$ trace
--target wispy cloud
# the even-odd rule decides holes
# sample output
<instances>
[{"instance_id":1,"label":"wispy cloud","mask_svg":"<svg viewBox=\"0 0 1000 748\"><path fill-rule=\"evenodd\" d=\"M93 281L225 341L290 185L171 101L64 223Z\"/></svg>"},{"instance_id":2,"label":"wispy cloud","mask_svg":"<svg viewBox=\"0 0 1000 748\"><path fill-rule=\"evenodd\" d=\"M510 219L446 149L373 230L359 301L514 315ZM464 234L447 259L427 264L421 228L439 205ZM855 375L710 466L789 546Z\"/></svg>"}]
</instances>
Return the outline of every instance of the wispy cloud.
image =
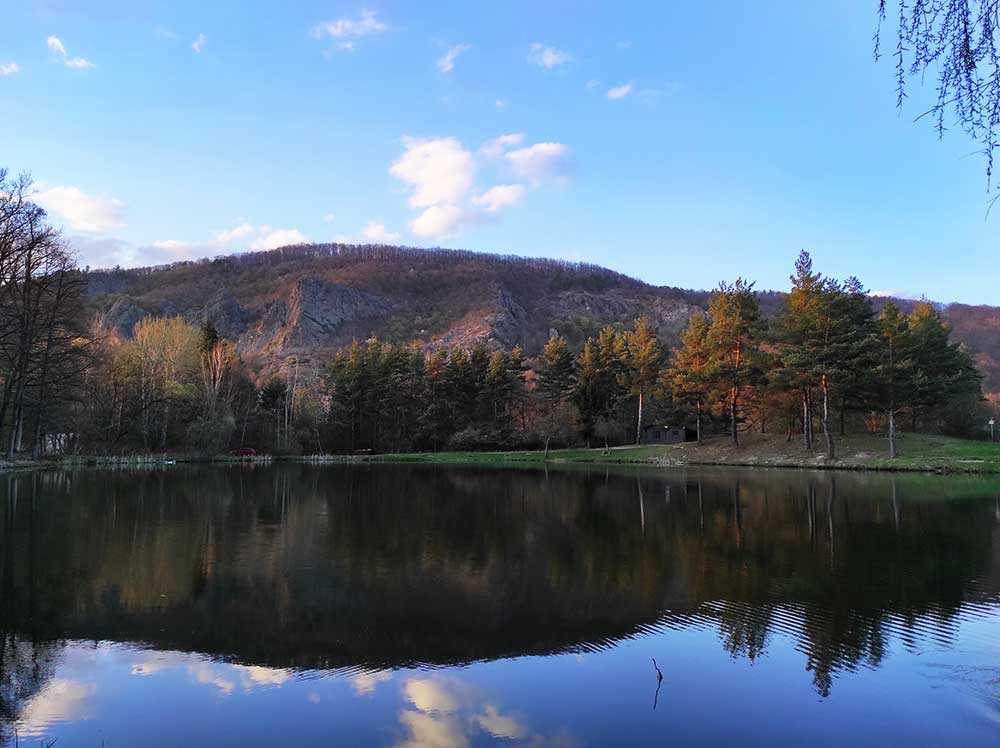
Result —
<instances>
[{"instance_id":1,"label":"wispy cloud","mask_svg":"<svg viewBox=\"0 0 1000 748\"><path fill-rule=\"evenodd\" d=\"M164 26L157 26L153 28L153 35L159 39L170 40L175 40L179 37L176 32L169 28Z\"/></svg>"},{"instance_id":2,"label":"wispy cloud","mask_svg":"<svg viewBox=\"0 0 1000 748\"><path fill-rule=\"evenodd\" d=\"M124 226L123 217L124 203L117 198L91 195L74 186L55 186L37 193L34 198L42 207L62 218L71 229L87 233L100 233Z\"/></svg>"},{"instance_id":3,"label":"wispy cloud","mask_svg":"<svg viewBox=\"0 0 1000 748\"><path fill-rule=\"evenodd\" d=\"M521 178L537 183L547 179L556 179L564 177L567 169L569 150L565 144L554 142L543 142L506 153L505 158L514 174Z\"/></svg>"},{"instance_id":4,"label":"wispy cloud","mask_svg":"<svg viewBox=\"0 0 1000 748\"><path fill-rule=\"evenodd\" d=\"M610 100L619 100L629 96L632 92L634 87L634 83L630 81L620 86L608 89L605 95Z\"/></svg>"},{"instance_id":5,"label":"wispy cloud","mask_svg":"<svg viewBox=\"0 0 1000 748\"><path fill-rule=\"evenodd\" d=\"M56 36L49 36L46 41L47 48L56 56L57 60L66 66L75 69L91 68L95 65L86 58L76 57L70 57L62 41Z\"/></svg>"},{"instance_id":6,"label":"wispy cloud","mask_svg":"<svg viewBox=\"0 0 1000 748\"><path fill-rule=\"evenodd\" d=\"M525 186L521 184L508 184L494 186L485 192L473 198L472 202L476 205L482 207L489 213L498 213L504 208L516 205L520 202L526 192Z\"/></svg>"},{"instance_id":7,"label":"wispy cloud","mask_svg":"<svg viewBox=\"0 0 1000 748\"><path fill-rule=\"evenodd\" d=\"M50 51L64 58L67 56L66 50L60 39L55 36L49 36L46 41L47 46Z\"/></svg>"},{"instance_id":8,"label":"wispy cloud","mask_svg":"<svg viewBox=\"0 0 1000 748\"><path fill-rule=\"evenodd\" d=\"M502 135L488 141L480 147L479 151L481 155L489 159L499 158L506 151L513 147L521 145L524 139L524 133L511 133Z\"/></svg>"},{"instance_id":9,"label":"wispy cloud","mask_svg":"<svg viewBox=\"0 0 1000 748\"><path fill-rule=\"evenodd\" d=\"M369 35L383 33L389 31L389 26L378 18L375 12L364 8L356 19L345 17L330 21L325 21L318 24L313 31L314 36L319 39L329 39L339 42L336 47L346 50L354 49L356 39Z\"/></svg>"},{"instance_id":10,"label":"wispy cloud","mask_svg":"<svg viewBox=\"0 0 1000 748\"><path fill-rule=\"evenodd\" d=\"M0 76L6 76L20 72L20 66L15 62L12 61L7 63L0 63Z\"/></svg>"},{"instance_id":11,"label":"wispy cloud","mask_svg":"<svg viewBox=\"0 0 1000 748\"><path fill-rule=\"evenodd\" d=\"M196 39L192 42L191 47L195 53L200 54L207 40L205 35L203 33L199 33Z\"/></svg>"},{"instance_id":12,"label":"wispy cloud","mask_svg":"<svg viewBox=\"0 0 1000 748\"><path fill-rule=\"evenodd\" d=\"M571 60L571 56L566 52L557 48L546 46L540 42L532 44L527 57L529 63L550 69L566 63Z\"/></svg>"},{"instance_id":13,"label":"wispy cloud","mask_svg":"<svg viewBox=\"0 0 1000 748\"><path fill-rule=\"evenodd\" d=\"M260 250L273 249L282 246L307 243L309 240L307 236L297 229L276 229L264 232L263 235L250 244L250 248L254 250Z\"/></svg>"},{"instance_id":14,"label":"wispy cloud","mask_svg":"<svg viewBox=\"0 0 1000 748\"><path fill-rule=\"evenodd\" d=\"M391 243L399 241L401 237L400 233L393 232L388 230L383 222L369 221L361 232L363 238L372 243Z\"/></svg>"},{"instance_id":15,"label":"wispy cloud","mask_svg":"<svg viewBox=\"0 0 1000 748\"><path fill-rule=\"evenodd\" d=\"M310 238L297 228L276 228L266 225L256 226L248 222L244 222L218 233L212 239L197 241L169 239L153 241L152 246L156 249L169 253L169 260L191 259L241 247L253 250L266 250L288 245L308 243Z\"/></svg>"},{"instance_id":16,"label":"wispy cloud","mask_svg":"<svg viewBox=\"0 0 1000 748\"><path fill-rule=\"evenodd\" d=\"M443 73L450 73L454 68L456 58L463 52L471 49L471 45L466 43L461 43L449 48L446 53L437 60L436 64L439 71Z\"/></svg>"}]
</instances>

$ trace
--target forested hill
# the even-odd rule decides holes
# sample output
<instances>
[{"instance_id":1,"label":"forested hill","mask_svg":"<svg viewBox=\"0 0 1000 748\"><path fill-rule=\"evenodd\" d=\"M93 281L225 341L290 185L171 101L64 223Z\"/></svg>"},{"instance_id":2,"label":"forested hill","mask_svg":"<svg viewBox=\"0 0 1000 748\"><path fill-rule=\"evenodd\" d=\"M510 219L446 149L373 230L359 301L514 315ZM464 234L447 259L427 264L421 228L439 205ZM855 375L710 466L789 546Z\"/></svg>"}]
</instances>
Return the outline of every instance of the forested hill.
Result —
<instances>
[{"instance_id":1,"label":"forested hill","mask_svg":"<svg viewBox=\"0 0 1000 748\"><path fill-rule=\"evenodd\" d=\"M324 352L373 335L389 341L416 341L430 348L487 339L507 348L520 343L529 355L537 353L554 329L577 347L606 324L631 324L641 313L649 316L668 345L675 345L693 310L706 308L709 292L650 285L596 265L461 251L369 245L323 244L291 246L267 251L139 269L92 270L87 273L89 299L108 324L128 336L137 321L147 316L180 315L191 321L211 320L222 335L236 343L240 354L263 370L275 370L292 355L302 364L318 363ZM969 347L985 377L984 391L1000 392L1000 308L952 304L942 310L954 328L955 336ZM761 308L767 315L780 308L782 295L775 291L760 294Z\"/></svg>"}]
</instances>

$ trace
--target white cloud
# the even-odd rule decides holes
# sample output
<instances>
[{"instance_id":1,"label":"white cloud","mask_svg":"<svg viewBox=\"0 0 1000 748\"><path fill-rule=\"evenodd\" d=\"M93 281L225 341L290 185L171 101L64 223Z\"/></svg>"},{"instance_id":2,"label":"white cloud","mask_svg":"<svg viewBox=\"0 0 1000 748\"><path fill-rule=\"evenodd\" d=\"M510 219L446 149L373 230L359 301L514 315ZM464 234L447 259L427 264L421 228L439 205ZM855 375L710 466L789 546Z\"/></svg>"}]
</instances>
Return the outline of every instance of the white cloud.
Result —
<instances>
[{"instance_id":1,"label":"white cloud","mask_svg":"<svg viewBox=\"0 0 1000 748\"><path fill-rule=\"evenodd\" d=\"M155 249L164 251L168 256L158 259L169 262L213 255L222 250L235 249L238 244L253 250L266 250L288 245L307 243L310 239L296 228L276 229L267 225L256 226L245 222L232 228L218 233L211 240L193 241L170 239L154 241L151 246Z\"/></svg>"},{"instance_id":2,"label":"white cloud","mask_svg":"<svg viewBox=\"0 0 1000 748\"><path fill-rule=\"evenodd\" d=\"M589 89L594 89L600 87L600 81L596 79L592 79L587 81L585 85Z\"/></svg>"},{"instance_id":3,"label":"white cloud","mask_svg":"<svg viewBox=\"0 0 1000 748\"><path fill-rule=\"evenodd\" d=\"M71 229L88 233L98 233L123 226L122 213L125 204L117 198L89 195L75 186L56 186L35 194L35 200L48 211L61 217Z\"/></svg>"},{"instance_id":4,"label":"white cloud","mask_svg":"<svg viewBox=\"0 0 1000 748\"><path fill-rule=\"evenodd\" d=\"M46 41L47 48L60 58L61 62L68 67L78 69L94 67L94 64L87 59L78 57L70 58L64 45L58 37L54 36L49 36Z\"/></svg>"},{"instance_id":5,"label":"white cloud","mask_svg":"<svg viewBox=\"0 0 1000 748\"><path fill-rule=\"evenodd\" d=\"M245 222L240 224L232 229L221 232L217 234L214 241L219 244L227 244L237 239L244 238L253 234L256 230L253 225Z\"/></svg>"},{"instance_id":6,"label":"white cloud","mask_svg":"<svg viewBox=\"0 0 1000 748\"><path fill-rule=\"evenodd\" d=\"M412 208L424 208L440 204L458 204L473 185L475 167L472 155L456 138L420 138L403 136L404 152L390 167L390 174L411 186L413 192L408 201Z\"/></svg>"},{"instance_id":7,"label":"white cloud","mask_svg":"<svg viewBox=\"0 0 1000 748\"><path fill-rule=\"evenodd\" d=\"M330 223L336 220L335 214L331 213L326 213L322 218L323 222Z\"/></svg>"},{"instance_id":8,"label":"white cloud","mask_svg":"<svg viewBox=\"0 0 1000 748\"><path fill-rule=\"evenodd\" d=\"M43 688L25 704L16 726L21 736L35 736L43 734L52 723L92 719L94 706L93 701L96 691L96 685L65 679L54 679L45 684Z\"/></svg>"},{"instance_id":9,"label":"white cloud","mask_svg":"<svg viewBox=\"0 0 1000 748\"><path fill-rule=\"evenodd\" d=\"M869 292L870 297L877 297L894 298L908 300L920 300L924 295L913 291L898 289L888 289L886 290L874 290Z\"/></svg>"},{"instance_id":10,"label":"white cloud","mask_svg":"<svg viewBox=\"0 0 1000 748\"><path fill-rule=\"evenodd\" d=\"M473 203L483 208L489 213L497 213L503 209L518 204L526 193L526 187L520 184L496 185L480 195L473 198Z\"/></svg>"},{"instance_id":11,"label":"white cloud","mask_svg":"<svg viewBox=\"0 0 1000 748\"><path fill-rule=\"evenodd\" d=\"M207 40L203 33L199 33L198 37L192 42L191 47L195 53L200 54Z\"/></svg>"},{"instance_id":12,"label":"white cloud","mask_svg":"<svg viewBox=\"0 0 1000 748\"><path fill-rule=\"evenodd\" d=\"M524 139L524 133L508 133L486 142L480 149L480 153L485 157L490 159L499 158L507 150L512 147L520 145Z\"/></svg>"},{"instance_id":13,"label":"white cloud","mask_svg":"<svg viewBox=\"0 0 1000 748\"><path fill-rule=\"evenodd\" d=\"M228 678L221 672L222 667L216 667L206 661L195 661L188 665L188 671L195 681L200 684L211 685L218 689L221 695L228 696L234 691L236 685L234 681Z\"/></svg>"},{"instance_id":14,"label":"white cloud","mask_svg":"<svg viewBox=\"0 0 1000 748\"><path fill-rule=\"evenodd\" d=\"M59 38L55 36L49 36L46 41L47 46L50 51L64 58L67 56L67 51Z\"/></svg>"},{"instance_id":15,"label":"white cloud","mask_svg":"<svg viewBox=\"0 0 1000 748\"><path fill-rule=\"evenodd\" d=\"M563 177L569 150L564 144L548 142L510 150L524 143L524 133L505 133L484 143L474 155L455 138L422 138L407 136L403 138L404 153L390 165L390 174L406 184L410 190L408 200L410 207L421 211L409 224L410 231L420 238L439 238L453 235L462 228L492 222L501 211L520 202L527 193L529 184L500 184L484 190L474 190L477 168L498 168L510 172L536 186L549 179Z\"/></svg>"},{"instance_id":16,"label":"white cloud","mask_svg":"<svg viewBox=\"0 0 1000 748\"><path fill-rule=\"evenodd\" d=\"M196 245L187 241L169 239L171 240L158 240L153 242L152 246L158 249L173 251L185 249L196 246Z\"/></svg>"},{"instance_id":17,"label":"white cloud","mask_svg":"<svg viewBox=\"0 0 1000 748\"><path fill-rule=\"evenodd\" d=\"M486 705L482 714L476 715L475 720L480 727L494 737L509 740L519 740L527 736L529 731L526 727L513 717L500 713L496 706Z\"/></svg>"},{"instance_id":18,"label":"white cloud","mask_svg":"<svg viewBox=\"0 0 1000 748\"><path fill-rule=\"evenodd\" d=\"M399 714L400 721L409 733L407 741L399 744L399 748L467 748L469 741L464 732L462 724L456 719L441 715L423 713L409 710L405 710Z\"/></svg>"},{"instance_id":19,"label":"white cloud","mask_svg":"<svg viewBox=\"0 0 1000 748\"><path fill-rule=\"evenodd\" d=\"M448 49L446 53L437 60L436 64L439 71L443 73L450 73L454 68L455 60L459 54L470 49L472 45L465 43L461 43Z\"/></svg>"},{"instance_id":20,"label":"white cloud","mask_svg":"<svg viewBox=\"0 0 1000 748\"><path fill-rule=\"evenodd\" d=\"M505 158L509 164L513 173L519 177L537 183L548 178L558 178L564 174L569 151L568 147L562 143L550 142L544 142L506 153Z\"/></svg>"},{"instance_id":21,"label":"white cloud","mask_svg":"<svg viewBox=\"0 0 1000 748\"><path fill-rule=\"evenodd\" d=\"M83 263L92 267L112 267L118 265L125 267L156 265L215 256L219 254L247 249L264 250L290 244L306 243L310 239L297 229L276 229L265 225L255 226L249 223L242 223L230 229L219 232L211 239L194 241L175 239L164 239L140 246L111 237L96 238L77 235L68 237L68 241Z\"/></svg>"},{"instance_id":22,"label":"white cloud","mask_svg":"<svg viewBox=\"0 0 1000 748\"><path fill-rule=\"evenodd\" d=\"M634 83L630 81L620 86L611 88L606 93L606 97L611 100L617 100L625 98L633 91Z\"/></svg>"},{"instance_id":23,"label":"white cloud","mask_svg":"<svg viewBox=\"0 0 1000 748\"><path fill-rule=\"evenodd\" d=\"M496 739L516 742L517 746L533 746L537 748L578 745L579 741L566 731L550 735L538 733L509 713L505 713L495 704L483 703L481 709L476 705L482 702L482 695L477 688L457 678L428 677L408 679L403 686L403 697L413 706L399 712L399 720L406 733L405 739L397 745L401 748L465 748L483 743L484 734Z\"/></svg>"},{"instance_id":24,"label":"white cloud","mask_svg":"<svg viewBox=\"0 0 1000 748\"><path fill-rule=\"evenodd\" d=\"M315 27L313 32L315 37L321 39L339 40L338 48L345 50L352 50L356 43L351 40L370 35L389 31L389 26L378 19L374 11L364 9L356 19L348 18L342 18L332 21L322 22Z\"/></svg>"},{"instance_id":25,"label":"white cloud","mask_svg":"<svg viewBox=\"0 0 1000 748\"><path fill-rule=\"evenodd\" d=\"M369 221L362 231L362 237L369 242L387 244L399 241L401 237L399 233L388 231L383 222Z\"/></svg>"},{"instance_id":26,"label":"white cloud","mask_svg":"<svg viewBox=\"0 0 1000 748\"><path fill-rule=\"evenodd\" d=\"M404 688L407 699L419 710L423 712L452 712L457 710L459 706L459 697L447 683L440 679L424 678L413 678L406 681Z\"/></svg>"},{"instance_id":27,"label":"white cloud","mask_svg":"<svg viewBox=\"0 0 1000 748\"><path fill-rule=\"evenodd\" d=\"M414 234L423 238L438 238L446 236L452 233L463 219L463 210L455 205L446 204L444 205L436 205L429 207L410 223L410 229Z\"/></svg>"},{"instance_id":28,"label":"white cloud","mask_svg":"<svg viewBox=\"0 0 1000 748\"><path fill-rule=\"evenodd\" d=\"M506 108L508 102L505 99L497 98L494 103L495 108L498 110L502 110Z\"/></svg>"},{"instance_id":29,"label":"white cloud","mask_svg":"<svg viewBox=\"0 0 1000 748\"><path fill-rule=\"evenodd\" d=\"M281 246L306 243L310 240L304 234L297 229L278 229L267 231L250 245L251 250L262 250L273 249ZM265 228L261 226L261 231Z\"/></svg>"},{"instance_id":30,"label":"white cloud","mask_svg":"<svg viewBox=\"0 0 1000 748\"><path fill-rule=\"evenodd\" d=\"M233 665L232 669L241 677L241 682L245 691L250 691L255 686L282 686L292 678L292 670L255 666Z\"/></svg>"},{"instance_id":31,"label":"white cloud","mask_svg":"<svg viewBox=\"0 0 1000 748\"><path fill-rule=\"evenodd\" d=\"M564 51L554 47L548 47L540 43L535 43L531 45L527 60L529 63L549 69L563 64L567 62L571 59L570 55Z\"/></svg>"},{"instance_id":32,"label":"white cloud","mask_svg":"<svg viewBox=\"0 0 1000 748\"><path fill-rule=\"evenodd\" d=\"M12 61L8 63L0 63L0 76L5 76L20 72L20 66L15 62Z\"/></svg>"},{"instance_id":33,"label":"white cloud","mask_svg":"<svg viewBox=\"0 0 1000 748\"><path fill-rule=\"evenodd\" d=\"M388 681L392 679L392 674L387 671L373 671L358 673L350 678L350 684L355 693L360 696L364 696L372 694L380 683Z\"/></svg>"}]
</instances>

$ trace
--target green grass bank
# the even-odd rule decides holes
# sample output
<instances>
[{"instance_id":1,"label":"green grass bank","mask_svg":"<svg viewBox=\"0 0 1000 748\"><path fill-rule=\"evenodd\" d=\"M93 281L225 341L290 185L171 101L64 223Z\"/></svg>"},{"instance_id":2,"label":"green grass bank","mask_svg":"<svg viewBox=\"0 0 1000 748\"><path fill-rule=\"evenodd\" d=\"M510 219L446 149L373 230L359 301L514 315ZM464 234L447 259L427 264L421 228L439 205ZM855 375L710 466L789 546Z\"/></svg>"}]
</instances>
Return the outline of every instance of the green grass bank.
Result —
<instances>
[{"instance_id":1,"label":"green grass bank","mask_svg":"<svg viewBox=\"0 0 1000 748\"><path fill-rule=\"evenodd\" d=\"M852 470L870 470L957 473L1000 473L1000 444L945 436L907 433L898 436L899 457L888 459L886 438L864 434L836 438L836 459L828 459L822 441L807 451L797 439L787 440L783 435L747 434L742 436L740 449L734 448L727 437L713 437L699 444L616 447L608 449L567 449L550 451L547 458L548 463L631 464L666 466L702 465L721 465ZM449 452L376 455L364 460L376 462L411 462L441 464L485 464L540 463L547 461L543 451L510 451L506 452Z\"/></svg>"}]
</instances>

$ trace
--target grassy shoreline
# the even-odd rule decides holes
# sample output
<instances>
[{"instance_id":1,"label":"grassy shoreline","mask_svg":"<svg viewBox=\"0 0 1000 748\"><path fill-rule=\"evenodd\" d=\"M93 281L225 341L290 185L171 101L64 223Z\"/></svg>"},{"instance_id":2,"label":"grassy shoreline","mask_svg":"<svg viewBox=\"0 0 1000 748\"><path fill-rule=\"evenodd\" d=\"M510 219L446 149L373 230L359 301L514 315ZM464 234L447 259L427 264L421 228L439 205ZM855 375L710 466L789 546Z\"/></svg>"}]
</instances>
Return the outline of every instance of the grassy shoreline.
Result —
<instances>
[{"instance_id":1,"label":"grassy shoreline","mask_svg":"<svg viewBox=\"0 0 1000 748\"><path fill-rule=\"evenodd\" d=\"M924 434L902 434L899 438L900 457L888 459L885 438L871 435L852 435L836 438L837 459L829 461L821 444L808 451L796 440L789 441L782 435L747 434L743 437L741 448L734 449L727 437L714 437L701 444L689 443L678 445L617 447L608 449L570 449L550 451L547 460L543 451L414 453L377 455L364 460L372 462L446 464L554 464L563 463L625 465L629 464L667 467L727 465L731 466L802 469L990 474L1000 473L1000 444Z\"/></svg>"},{"instance_id":2,"label":"grassy shoreline","mask_svg":"<svg viewBox=\"0 0 1000 748\"><path fill-rule=\"evenodd\" d=\"M810 450L782 435L744 434L740 449L734 449L727 437L713 437L700 445L694 444L564 449L550 451L547 456L541 451L398 453L363 456L333 455L292 456L286 455L261 455L254 457L215 456L165 453L141 455L104 456L77 455L0 464L0 470L152 467L173 464L270 464L274 463L333 464L410 463L450 465L641 465L658 467L719 466L862 471L925 472L953 474L1000 474L1000 444L934 435L906 433L899 436L899 458L888 459L884 438L870 435L851 435L836 438L837 460L828 460L821 444Z\"/></svg>"}]
</instances>

